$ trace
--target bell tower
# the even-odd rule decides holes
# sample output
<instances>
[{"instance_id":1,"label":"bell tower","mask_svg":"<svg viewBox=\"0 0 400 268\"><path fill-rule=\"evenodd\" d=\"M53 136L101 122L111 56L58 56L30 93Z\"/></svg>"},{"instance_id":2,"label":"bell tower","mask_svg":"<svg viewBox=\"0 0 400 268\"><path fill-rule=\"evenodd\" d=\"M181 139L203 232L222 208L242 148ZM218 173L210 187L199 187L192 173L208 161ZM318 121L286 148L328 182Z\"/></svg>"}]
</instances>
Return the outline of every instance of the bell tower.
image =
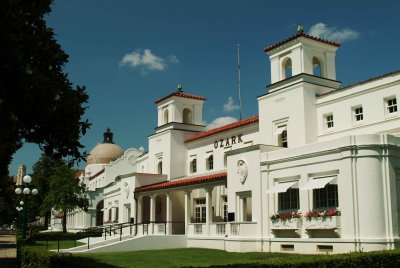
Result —
<instances>
[{"instance_id":1,"label":"bell tower","mask_svg":"<svg viewBox=\"0 0 400 268\"><path fill-rule=\"evenodd\" d=\"M299 25L296 34L276 44L268 46L264 50L269 56L271 64L271 84L275 83L303 73L315 76L332 80L336 80L336 76L335 57L337 49L341 43L324 40L304 33L303 26Z\"/></svg>"},{"instance_id":2,"label":"bell tower","mask_svg":"<svg viewBox=\"0 0 400 268\"><path fill-rule=\"evenodd\" d=\"M157 127L159 128L165 125L170 125L177 124L189 126L203 126L202 116L203 104L206 99L205 97L199 96L194 95L183 92L183 87L179 84L177 91L172 93L165 97L155 101L156 106L157 104L158 116L158 122Z\"/></svg>"},{"instance_id":3,"label":"bell tower","mask_svg":"<svg viewBox=\"0 0 400 268\"><path fill-rule=\"evenodd\" d=\"M185 175L185 166L181 163L185 163L187 150L185 140L195 135L199 132L204 131L205 126L203 125L202 114L205 97L193 95L185 92L180 84L176 91L160 99L155 101L157 108L158 119L157 126L154 133L148 137L149 141L149 171L153 173L166 175L168 180L172 178L178 178Z\"/></svg>"}]
</instances>

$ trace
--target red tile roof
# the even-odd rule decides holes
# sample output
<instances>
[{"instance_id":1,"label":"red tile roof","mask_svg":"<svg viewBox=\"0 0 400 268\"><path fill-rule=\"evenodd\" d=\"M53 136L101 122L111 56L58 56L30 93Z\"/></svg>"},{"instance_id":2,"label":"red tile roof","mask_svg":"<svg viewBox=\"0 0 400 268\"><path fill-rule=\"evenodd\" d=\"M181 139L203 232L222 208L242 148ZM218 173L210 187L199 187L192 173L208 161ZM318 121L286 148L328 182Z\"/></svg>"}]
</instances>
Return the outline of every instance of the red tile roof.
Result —
<instances>
[{"instance_id":1,"label":"red tile roof","mask_svg":"<svg viewBox=\"0 0 400 268\"><path fill-rule=\"evenodd\" d=\"M181 97L186 98L196 99L205 101L206 99L206 98L202 96L198 96L181 92L177 91L178 92L174 92L165 97L162 98L155 101L156 104L160 102L173 96Z\"/></svg>"},{"instance_id":2,"label":"red tile roof","mask_svg":"<svg viewBox=\"0 0 400 268\"><path fill-rule=\"evenodd\" d=\"M164 182L146 186L136 188L134 192L143 192L157 190L171 188L182 186L185 186L199 184L218 181L222 181L226 180L227 176L227 172L221 172L223 173L218 173L214 174L191 178L190 178L179 180Z\"/></svg>"},{"instance_id":3,"label":"red tile roof","mask_svg":"<svg viewBox=\"0 0 400 268\"><path fill-rule=\"evenodd\" d=\"M199 133L196 135L192 137L184 141L186 142L190 142L196 140L213 135L230 130L236 128L255 123L259 121L259 116L255 116L236 122L226 125L216 128L206 131Z\"/></svg>"},{"instance_id":4,"label":"red tile roof","mask_svg":"<svg viewBox=\"0 0 400 268\"><path fill-rule=\"evenodd\" d=\"M75 178L78 178L78 180L80 176L84 174L85 170L77 170L75 174Z\"/></svg>"},{"instance_id":5,"label":"red tile roof","mask_svg":"<svg viewBox=\"0 0 400 268\"><path fill-rule=\"evenodd\" d=\"M326 40L309 35L304 33L304 32L301 31L296 34L278 43L268 46L265 48L264 49L265 52L268 52L278 47L295 39L299 37L304 37L310 39L327 44L339 47L340 45L340 43Z\"/></svg>"}]
</instances>

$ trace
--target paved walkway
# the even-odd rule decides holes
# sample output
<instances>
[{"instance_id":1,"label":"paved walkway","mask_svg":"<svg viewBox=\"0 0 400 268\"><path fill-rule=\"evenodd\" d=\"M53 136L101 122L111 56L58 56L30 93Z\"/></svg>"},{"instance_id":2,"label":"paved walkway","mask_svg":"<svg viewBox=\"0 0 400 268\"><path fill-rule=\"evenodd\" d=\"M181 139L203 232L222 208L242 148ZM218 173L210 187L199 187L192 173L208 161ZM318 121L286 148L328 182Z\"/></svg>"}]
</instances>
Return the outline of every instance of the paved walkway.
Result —
<instances>
[{"instance_id":1,"label":"paved walkway","mask_svg":"<svg viewBox=\"0 0 400 268\"><path fill-rule=\"evenodd\" d=\"M3 268L14 268L17 266L16 255L16 239L15 235L0 235L0 267Z\"/></svg>"}]
</instances>

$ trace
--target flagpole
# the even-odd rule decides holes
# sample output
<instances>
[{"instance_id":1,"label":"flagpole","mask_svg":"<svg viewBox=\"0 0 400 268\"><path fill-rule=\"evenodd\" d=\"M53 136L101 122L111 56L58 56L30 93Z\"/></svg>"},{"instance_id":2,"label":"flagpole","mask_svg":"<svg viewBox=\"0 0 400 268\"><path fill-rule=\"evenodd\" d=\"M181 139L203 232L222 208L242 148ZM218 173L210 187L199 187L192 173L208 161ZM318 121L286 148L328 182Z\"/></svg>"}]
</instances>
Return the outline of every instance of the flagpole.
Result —
<instances>
[{"instance_id":1,"label":"flagpole","mask_svg":"<svg viewBox=\"0 0 400 268\"><path fill-rule=\"evenodd\" d=\"M240 115L240 119L238 120L242 120L242 103L241 96L240 79L240 48L238 43L237 45L237 59L238 75L238 93L239 99Z\"/></svg>"}]
</instances>

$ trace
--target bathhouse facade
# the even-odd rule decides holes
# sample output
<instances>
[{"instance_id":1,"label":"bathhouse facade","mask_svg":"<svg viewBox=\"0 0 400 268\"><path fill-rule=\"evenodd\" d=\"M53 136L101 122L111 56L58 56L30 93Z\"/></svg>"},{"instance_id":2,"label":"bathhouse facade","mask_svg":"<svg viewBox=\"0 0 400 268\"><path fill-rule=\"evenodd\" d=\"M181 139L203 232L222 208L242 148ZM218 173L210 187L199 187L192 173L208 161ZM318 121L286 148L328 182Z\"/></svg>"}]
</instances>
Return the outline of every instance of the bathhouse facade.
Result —
<instances>
[{"instance_id":1,"label":"bathhouse facade","mask_svg":"<svg viewBox=\"0 0 400 268\"><path fill-rule=\"evenodd\" d=\"M258 98L259 115L210 130L204 130L202 114L205 97L189 94L181 88L155 101L157 119L155 132L148 137L148 150L132 148L124 151L114 143L111 131L104 132L104 141L92 150L86 169L81 179L86 185L91 203L89 211L71 211L68 215L69 229L128 222L135 223L135 235L185 235L188 247L203 247L237 251L294 252L301 253L365 251L397 248L400 244L400 116L398 103L400 96L400 70L342 88L336 76L335 56L340 44L311 36L300 30L295 35L265 48L271 64L271 83Z\"/></svg>"}]
</instances>

